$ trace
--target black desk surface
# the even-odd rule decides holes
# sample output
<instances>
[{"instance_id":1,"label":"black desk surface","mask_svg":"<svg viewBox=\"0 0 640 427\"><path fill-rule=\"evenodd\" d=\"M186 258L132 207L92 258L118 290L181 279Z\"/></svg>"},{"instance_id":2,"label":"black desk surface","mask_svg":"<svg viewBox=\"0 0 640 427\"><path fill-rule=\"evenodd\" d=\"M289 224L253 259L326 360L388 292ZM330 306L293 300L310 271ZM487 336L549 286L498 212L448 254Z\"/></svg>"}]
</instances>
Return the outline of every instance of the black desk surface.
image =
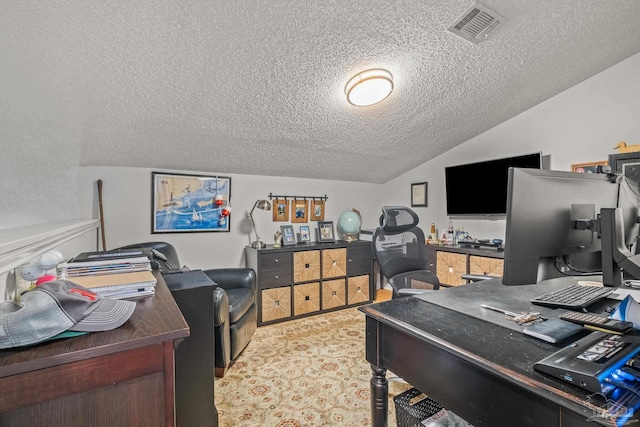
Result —
<instances>
[{"instance_id":1,"label":"black desk surface","mask_svg":"<svg viewBox=\"0 0 640 427\"><path fill-rule=\"evenodd\" d=\"M530 298L560 287L567 286L569 282L563 281L546 285L504 286L497 280L487 280L459 287L427 293L418 297L407 297L365 306L359 309L369 317L444 350L455 356L515 385L528 388L533 393L578 413L585 413L598 407L586 403L590 393L577 387L533 370L534 363L555 352L562 347L521 334L522 327L506 319L505 315L481 308L480 304L486 304L517 312L522 311L539 311L550 317L557 317L560 311L530 304ZM618 301L606 299L601 304L617 305Z\"/></svg>"}]
</instances>

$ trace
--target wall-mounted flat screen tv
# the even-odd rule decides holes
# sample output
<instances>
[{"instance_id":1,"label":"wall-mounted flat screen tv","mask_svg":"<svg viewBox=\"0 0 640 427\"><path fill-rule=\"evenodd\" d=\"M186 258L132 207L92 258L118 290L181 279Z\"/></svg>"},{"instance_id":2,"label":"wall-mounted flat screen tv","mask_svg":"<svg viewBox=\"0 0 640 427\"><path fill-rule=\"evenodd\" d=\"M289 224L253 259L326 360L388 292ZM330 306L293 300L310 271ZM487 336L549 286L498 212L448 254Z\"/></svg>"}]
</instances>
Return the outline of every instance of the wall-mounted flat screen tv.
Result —
<instances>
[{"instance_id":1,"label":"wall-mounted flat screen tv","mask_svg":"<svg viewBox=\"0 0 640 427\"><path fill-rule=\"evenodd\" d=\"M475 216L506 215L508 172L509 167L530 168L541 169L542 156L540 152L531 154L466 164L445 167L445 176L447 215L452 216L461 215Z\"/></svg>"}]
</instances>

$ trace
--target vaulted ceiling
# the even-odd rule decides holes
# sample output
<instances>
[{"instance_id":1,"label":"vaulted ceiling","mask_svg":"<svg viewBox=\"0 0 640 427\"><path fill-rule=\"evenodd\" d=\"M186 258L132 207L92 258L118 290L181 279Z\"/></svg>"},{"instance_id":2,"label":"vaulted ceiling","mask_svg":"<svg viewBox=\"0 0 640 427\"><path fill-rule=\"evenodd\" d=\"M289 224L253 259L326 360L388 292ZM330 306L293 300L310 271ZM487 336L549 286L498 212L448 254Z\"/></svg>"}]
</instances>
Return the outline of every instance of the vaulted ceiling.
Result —
<instances>
[{"instance_id":1,"label":"vaulted ceiling","mask_svg":"<svg viewBox=\"0 0 640 427\"><path fill-rule=\"evenodd\" d=\"M640 51L640 2L633 0L488 0L483 3L505 18L483 43L474 44L446 30L474 3L467 0L327 0L323 1L263 0L234 1L208 0L91 0L79 1L24 0L4 3L0 17L3 37L0 48L5 85L13 74L47 89L47 100L72 111L78 120L67 125L82 129L80 165L128 166L263 175L271 175L384 183ZM346 102L343 86L355 73L371 67L384 67L393 74L395 89L387 99L371 107L355 107Z\"/></svg>"}]
</instances>

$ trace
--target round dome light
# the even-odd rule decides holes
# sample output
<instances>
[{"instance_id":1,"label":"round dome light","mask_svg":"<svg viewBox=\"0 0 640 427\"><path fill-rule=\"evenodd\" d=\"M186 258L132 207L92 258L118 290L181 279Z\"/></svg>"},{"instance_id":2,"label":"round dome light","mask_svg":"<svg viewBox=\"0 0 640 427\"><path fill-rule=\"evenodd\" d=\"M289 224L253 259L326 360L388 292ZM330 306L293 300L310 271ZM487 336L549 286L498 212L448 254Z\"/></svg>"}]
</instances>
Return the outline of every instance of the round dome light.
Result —
<instances>
[{"instance_id":1,"label":"round dome light","mask_svg":"<svg viewBox=\"0 0 640 427\"><path fill-rule=\"evenodd\" d=\"M355 106L366 106L375 104L385 99L393 91L393 77L389 71L382 69L370 69L357 74L348 81L345 87L345 92L348 102Z\"/></svg>"}]
</instances>

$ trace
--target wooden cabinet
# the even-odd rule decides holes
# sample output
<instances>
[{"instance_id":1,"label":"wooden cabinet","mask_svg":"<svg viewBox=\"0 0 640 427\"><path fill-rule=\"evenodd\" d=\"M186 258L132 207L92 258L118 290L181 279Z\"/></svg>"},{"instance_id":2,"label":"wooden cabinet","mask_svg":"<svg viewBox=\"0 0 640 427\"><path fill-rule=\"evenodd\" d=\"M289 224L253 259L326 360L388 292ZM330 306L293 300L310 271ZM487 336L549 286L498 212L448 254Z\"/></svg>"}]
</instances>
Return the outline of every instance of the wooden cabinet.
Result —
<instances>
[{"instance_id":1,"label":"wooden cabinet","mask_svg":"<svg viewBox=\"0 0 640 427\"><path fill-rule=\"evenodd\" d=\"M428 246L427 249L430 270L436 273L442 285L447 287L463 285L469 283L460 276L466 274L473 274L502 277L503 271L503 262L504 252L493 249L488 249L457 246L437 246Z\"/></svg>"},{"instance_id":2,"label":"wooden cabinet","mask_svg":"<svg viewBox=\"0 0 640 427\"><path fill-rule=\"evenodd\" d=\"M0 350L0 427L29 427L40 425L75 427L95 426L100 427L125 426L159 427L175 426L175 389L174 348L189 335L189 327L162 278L158 275L155 296L137 299L135 311L125 324L114 330L47 342L30 347Z\"/></svg>"},{"instance_id":3,"label":"wooden cabinet","mask_svg":"<svg viewBox=\"0 0 640 427\"><path fill-rule=\"evenodd\" d=\"M258 324L263 325L371 302L374 294L373 283L373 268L371 242L357 241L356 242L312 243L276 248L270 245L263 249L245 248L246 265L256 271L258 287Z\"/></svg>"}]
</instances>

